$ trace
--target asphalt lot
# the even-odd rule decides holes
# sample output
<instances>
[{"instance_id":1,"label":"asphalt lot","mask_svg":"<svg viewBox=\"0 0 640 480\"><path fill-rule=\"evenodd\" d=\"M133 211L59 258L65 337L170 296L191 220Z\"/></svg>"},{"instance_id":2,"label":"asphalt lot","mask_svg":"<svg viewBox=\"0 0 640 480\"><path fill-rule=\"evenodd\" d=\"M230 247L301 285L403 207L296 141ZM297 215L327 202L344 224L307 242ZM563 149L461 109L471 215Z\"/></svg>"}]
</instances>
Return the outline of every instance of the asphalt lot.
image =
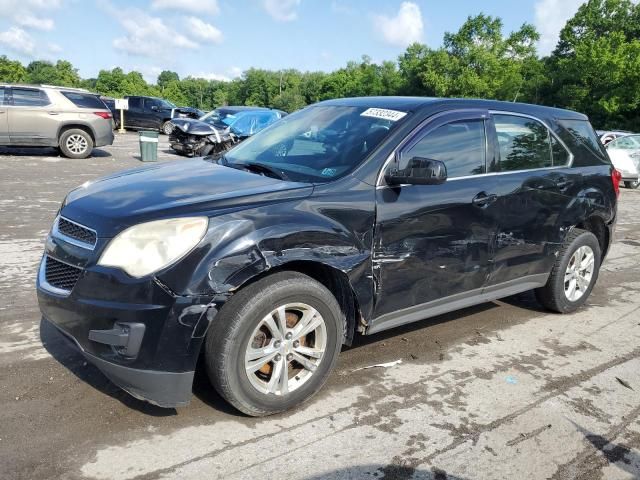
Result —
<instances>
[{"instance_id":1,"label":"asphalt lot","mask_svg":"<svg viewBox=\"0 0 640 480\"><path fill-rule=\"evenodd\" d=\"M93 159L71 160L53 156L54 150L0 150L0 468L0 479L86 478L91 479L242 479L246 478L331 479L628 479L640 477L640 191L622 190L617 239L586 308L566 317L543 312L529 293L471 308L370 337L358 338L352 348L343 350L337 370L321 394L294 412L264 419L245 418L223 403L201 375L196 379L192 404L179 410L160 409L131 398L113 385L40 318L34 289L35 273L43 242L61 200L68 190L100 175L140 165L136 134L119 135L113 147L98 149ZM182 161L167 151L166 137L160 137L160 161ZM403 362L389 367L361 368L398 360Z\"/></svg>"}]
</instances>

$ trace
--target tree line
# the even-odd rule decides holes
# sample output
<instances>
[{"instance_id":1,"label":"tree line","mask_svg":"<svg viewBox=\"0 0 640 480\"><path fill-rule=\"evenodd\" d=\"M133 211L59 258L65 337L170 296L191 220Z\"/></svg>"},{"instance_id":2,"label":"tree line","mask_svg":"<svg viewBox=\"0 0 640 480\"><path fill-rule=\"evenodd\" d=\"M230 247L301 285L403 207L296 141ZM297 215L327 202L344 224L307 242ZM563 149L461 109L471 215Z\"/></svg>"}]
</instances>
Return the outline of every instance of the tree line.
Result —
<instances>
[{"instance_id":1,"label":"tree line","mask_svg":"<svg viewBox=\"0 0 640 480\"><path fill-rule=\"evenodd\" d=\"M275 71L253 68L248 69L238 78L227 82L189 77L181 78L173 71L161 72L155 84L148 83L138 71L125 72L120 68L101 70L96 78L82 79L71 63L64 60L53 62L37 60L25 65L0 55L0 82L38 83L86 88L106 96L143 95L161 96L177 104L194 106L207 111L221 105L247 105L264 106L292 111L325 99L353 96L388 95L411 95L445 97L471 97L535 103L572 109L588 114L595 125L601 128L640 130L640 6L629 0L587 0L562 29L555 51L542 59L535 48L540 36L533 25L524 24L519 30L505 34L502 19L482 14L468 18L457 32L446 33L441 48L432 48L423 44L413 44L395 61L374 62L366 56L332 72L303 72L293 69Z\"/></svg>"}]
</instances>

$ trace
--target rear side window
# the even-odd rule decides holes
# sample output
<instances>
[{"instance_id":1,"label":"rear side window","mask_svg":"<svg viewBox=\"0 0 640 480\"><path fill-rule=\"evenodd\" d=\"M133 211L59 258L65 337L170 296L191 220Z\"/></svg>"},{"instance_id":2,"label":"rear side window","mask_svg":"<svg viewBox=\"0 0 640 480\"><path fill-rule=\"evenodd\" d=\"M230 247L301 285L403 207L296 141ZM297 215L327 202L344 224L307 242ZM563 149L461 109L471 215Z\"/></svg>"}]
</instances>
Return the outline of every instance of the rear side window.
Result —
<instances>
[{"instance_id":1,"label":"rear side window","mask_svg":"<svg viewBox=\"0 0 640 480\"><path fill-rule=\"evenodd\" d=\"M5 94L5 89L4 87L0 87L0 106L2 106L6 105Z\"/></svg>"},{"instance_id":2,"label":"rear side window","mask_svg":"<svg viewBox=\"0 0 640 480\"><path fill-rule=\"evenodd\" d=\"M131 98L132 97L128 98L128 103L129 109L138 109L142 108L142 99L139 97L135 97Z\"/></svg>"},{"instance_id":3,"label":"rear side window","mask_svg":"<svg viewBox=\"0 0 640 480\"><path fill-rule=\"evenodd\" d=\"M13 87L12 90L13 106L45 106L50 104L48 97L44 91L37 89L17 88Z\"/></svg>"},{"instance_id":4,"label":"rear side window","mask_svg":"<svg viewBox=\"0 0 640 480\"><path fill-rule=\"evenodd\" d=\"M609 164L610 162L604 148L590 123L584 120L560 120L558 123L562 126L565 131L569 133L569 138L565 139L566 133L563 137L566 143L570 142L576 145L580 151L574 151L576 157L574 161L574 165L579 166L585 166L603 164Z\"/></svg>"},{"instance_id":5,"label":"rear side window","mask_svg":"<svg viewBox=\"0 0 640 480\"><path fill-rule=\"evenodd\" d=\"M499 146L501 171L512 171L536 169L549 167L553 165L551 154L551 144L550 134L545 125L533 119L511 115L494 115L494 119Z\"/></svg>"},{"instance_id":6,"label":"rear side window","mask_svg":"<svg viewBox=\"0 0 640 480\"><path fill-rule=\"evenodd\" d=\"M441 161L445 163L448 177L453 178L480 174L485 173L485 164L486 148L484 122L480 120L466 120L451 123L441 126L430 132L402 154L402 164L408 163L412 158L419 157Z\"/></svg>"},{"instance_id":7,"label":"rear side window","mask_svg":"<svg viewBox=\"0 0 640 480\"><path fill-rule=\"evenodd\" d=\"M571 159L571 155L558 139L551 135L553 166L567 166Z\"/></svg>"},{"instance_id":8,"label":"rear side window","mask_svg":"<svg viewBox=\"0 0 640 480\"><path fill-rule=\"evenodd\" d=\"M106 109L107 107L100 98L95 95L88 94L75 92L64 92L63 90L62 95L64 96L78 107L82 108L101 109Z\"/></svg>"}]
</instances>

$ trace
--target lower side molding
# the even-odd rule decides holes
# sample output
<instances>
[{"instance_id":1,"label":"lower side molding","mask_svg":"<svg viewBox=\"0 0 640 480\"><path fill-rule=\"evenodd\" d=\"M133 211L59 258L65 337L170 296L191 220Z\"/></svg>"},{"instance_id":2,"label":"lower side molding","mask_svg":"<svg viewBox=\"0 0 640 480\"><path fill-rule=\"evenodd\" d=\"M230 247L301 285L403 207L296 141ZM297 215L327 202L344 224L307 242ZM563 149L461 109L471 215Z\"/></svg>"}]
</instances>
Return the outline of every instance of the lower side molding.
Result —
<instances>
[{"instance_id":1,"label":"lower side molding","mask_svg":"<svg viewBox=\"0 0 640 480\"><path fill-rule=\"evenodd\" d=\"M548 280L549 274L537 274L496 285L461 293L397 311L385 314L377 318L373 319L365 334L371 334L399 326L479 304L495 300L544 286Z\"/></svg>"}]
</instances>

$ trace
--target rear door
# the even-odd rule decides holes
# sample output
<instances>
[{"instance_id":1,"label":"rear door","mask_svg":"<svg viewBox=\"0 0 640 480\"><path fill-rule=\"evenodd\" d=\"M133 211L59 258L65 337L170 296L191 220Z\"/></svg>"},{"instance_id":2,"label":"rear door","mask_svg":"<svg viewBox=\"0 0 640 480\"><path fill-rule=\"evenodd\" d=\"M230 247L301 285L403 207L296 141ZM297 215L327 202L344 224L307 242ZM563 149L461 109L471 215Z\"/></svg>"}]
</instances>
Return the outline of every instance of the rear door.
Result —
<instances>
[{"instance_id":1,"label":"rear door","mask_svg":"<svg viewBox=\"0 0 640 480\"><path fill-rule=\"evenodd\" d=\"M495 219L497 227L489 286L507 286L511 283L544 282L555 259L555 255L563 239L563 221L569 208L575 205L574 199L582 183L582 177L579 169L571 169L572 156L562 141L539 119L515 113L492 112L492 121L496 136L498 160L493 169L497 181L492 192L498 199L485 210Z\"/></svg>"},{"instance_id":2,"label":"rear door","mask_svg":"<svg viewBox=\"0 0 640 480\"><path fill-rule=\"evenodd\" d=\"M53 106L46 93L42 89L25 87L11 87L12 105L8 107L8 122L10 143L14 145L33 146L57 146L57 139L60 111Z\"/></svg>"},{"instance_id":3,"label":"rear door","mask_svg":"<svg viewBox=\"0 0 640 480\"><path fill-rule=\"evenodd\" d=\"M124 120L125 126L138 128L144 126L143 123L144 112L143 107L143 99L140 97L128 97L128 109L124 113Z\"/></svg>"},{"instance_id":4,"label":"rear door","mask_svg":"<svg viewBox=\"0 0 640 480\"><path fill-rule=\"evenodd\" d=\"M5 145L9 144L8 117L8 109L7 105L9 100L9 88L5 87L0 87L0 145Z\"/></svg>"}]
</instances>

